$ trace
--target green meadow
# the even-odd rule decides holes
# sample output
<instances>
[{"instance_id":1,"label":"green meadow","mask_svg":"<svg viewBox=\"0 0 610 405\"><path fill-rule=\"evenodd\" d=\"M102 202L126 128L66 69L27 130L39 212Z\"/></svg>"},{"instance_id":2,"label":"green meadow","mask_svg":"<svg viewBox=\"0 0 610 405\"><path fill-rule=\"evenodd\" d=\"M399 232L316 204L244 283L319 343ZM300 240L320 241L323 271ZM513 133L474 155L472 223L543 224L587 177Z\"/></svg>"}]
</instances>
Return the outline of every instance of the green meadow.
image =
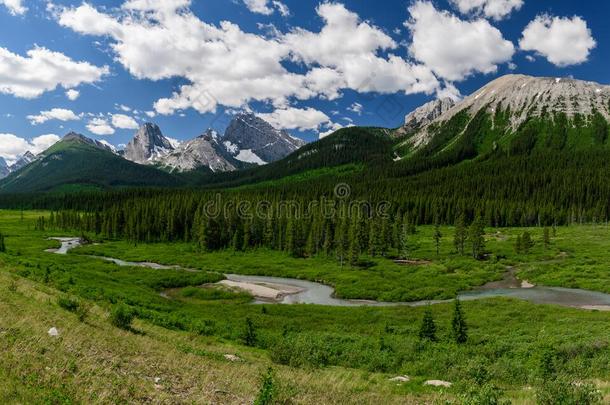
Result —
<instances>
[{"instance_id":1,"label":"green meadow","mask_svg":"<svg viewBox=\"0 0 610 405\"><path fill-rule=\"evenodd\" d=\"M528 228L534 243L528 252L515 252L515 241L527 228L486 228L486 259L480 261L455 253L452 227L441 227L440 251L437 255L432 227L419 227L409 242L410 264L399 264L387 258L363 258L366 266L341 265L334 257L293 258L284 253L270 250L201 252L193 245L184 243L137 244L119 240L101 240L95 235L86 235L94 242L62 256L44 251L59 246L52 236L80 236L50 229L35 231L35 221L43 212L0 211L0 231L5 236L6 252L0 254L0 378L9 383L0 386L0 402L32 403L126 402L133 398L140 402L169 402L178 395L183 402L251 403L259 393L261 377L271 366L277 403L500 403L501 399L519 403L544 403L544 398L597 402L610 400L610 312L589 311L501 298L462 302L468 330L467 342L455 343L451 326L454 307L452 302L424 307L331 307L312 305L253 305L247 294L212 285L228 273L280 276L318 281L334 286L338 297L399 301L453 298L457 292L502 279L508 268L514 268L519 278L538 284L610 292L609 245L610 229L606 226L557 227L545 246L542 228ZM189 270L124 267L90 256L102 256L180 266ZM420 324L426 310L430 310L437 328L435 341L420 340ZM118 307L124 308L135 317L129 328L117 328L111 321ZM436 379L454 383L450 388L424 386L424 381ZM388 379L408 374L410 381L399 384ZM53 325L61 332L56 339L46 334ZM242 361L232 362L223 355L236 354Z\"/></svg>"}]
</instances>

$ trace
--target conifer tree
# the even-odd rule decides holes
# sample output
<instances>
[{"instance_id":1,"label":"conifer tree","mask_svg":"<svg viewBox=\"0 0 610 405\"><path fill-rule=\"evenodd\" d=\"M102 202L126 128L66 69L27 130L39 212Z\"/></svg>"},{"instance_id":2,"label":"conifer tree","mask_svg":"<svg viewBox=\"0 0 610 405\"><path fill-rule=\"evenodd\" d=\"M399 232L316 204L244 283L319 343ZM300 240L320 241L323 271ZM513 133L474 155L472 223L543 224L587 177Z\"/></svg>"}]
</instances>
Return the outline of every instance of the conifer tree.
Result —
<instances>
[{"instance_id":1,"label":"conifer tree","mask_svg":"<svg viewBox=\"0 0 610 405\"><path fill-rule=\"evenodd\" d=\"M472 254L473 258L478 259L480 258L485 248L484 231L484 226L483 219L479 216L478 216L471 225L469 229L469 237L472 249Z\"/></svg>"},{"instance_id":2,"label":"conifer tree","mask_svg":"<svg viewBox=\"0 0 610 405\"><path fill-rule=\"evenodd\" d=\"M6 252L5 239L4 234L2 233L0 233L0 253L2 253Z\"/></svg>"},{"instance_id":3,"label":"conifer tree","mask_svg":"<svg viewBox=\"0 0 610 405\"><path fill-rule=\"evenodd\" d=\"M516 253L518 254L522 253L523 249L523 245L521 235L517 235L517 236L514 247Z\"/></svg>"},{"instance_id":4,"label":"conifer tree","mask_svg":"<svg viewBox=\"0 0 610 405\"><path fill-rule=\"evenodd\" d=\"M440 232L440 227L437 222L437 224L435 225L433 237L434 239L436 250L436 254L438 257L440 250L440 246L442 235L441 230Z\"/></svg>"},{"instance_id":5,"label":"conifer tree","mask_svg":"<svg viewBox=\"0 0 610 405\"><path fill-rule=\"evenodd\" d=\"M522 237L522 251L527 254L533 246L533 241L532 241L530 233L528 231L524 231Z\"/></svg>"},{"instance_id":6,"label":"conifer tree","mask_svg":"<svg viewBox=\"0 0 610 405\"><path fill-rule=\"evenodd\" d=\"M400 237L400 253L401 257L405 260L409 258L409 233L408 224L404 223L403 222Z\"/></svg>"},{"instance_id":7,"label":"conifer tree","mask_svg":"<svg viewBox=\"0 0 610 405\"><path fill-rule=\"evenodd\" d=\"M544 249L547 250L550 244L550 233L548 227L545 226L543 232L543 237Z\"/></svg>"},{"instance_id":8,"label":"conifer tree","mask_svg":"<svg viewBox=\"0 0 610 405\"><path fill-rule=\"evenodd\" d=\"M467 326L461 306L459 299L455 300L453 319L452 320L452 325L453 335L455 340L457 344L462 344L466 342L468 338L467 333Z\"/></svg>"},{"instance_id":9,"label":"conifer tree","mask_svg":"<svg viewBox=\"0 0 610 405\"><path fill-rule=\"evenodd\" d=\"M465 245L467 238L467 232L464 215L463 214L457 217L455 228L454 245L457 251L460 255L464 255L465 249Z\"/></svg>"},{"instance_id":10,"label":"conifer tree","mask_svg":"<svg viewBox=\"0 0 610 405\"><path fill-rule=\"evenodd\" d=\"M243 339L244 344L251 347L255 346L257 342L257 337L255 327L253 321L248 316L246 319L246 324Z\"/></svg>"},{"instance_id":11,"label":"conifer tree","mask_svg":"<svg viewBox=\"0 0 610 405\"><path fill-rule=\"evenodd\" d=\"M431 309L427 308L424 314L421 325L419 335L420 340L428 340L433 342L437 341L436 332L436 326L433 317Z\"/></svg>"}]
</instances>

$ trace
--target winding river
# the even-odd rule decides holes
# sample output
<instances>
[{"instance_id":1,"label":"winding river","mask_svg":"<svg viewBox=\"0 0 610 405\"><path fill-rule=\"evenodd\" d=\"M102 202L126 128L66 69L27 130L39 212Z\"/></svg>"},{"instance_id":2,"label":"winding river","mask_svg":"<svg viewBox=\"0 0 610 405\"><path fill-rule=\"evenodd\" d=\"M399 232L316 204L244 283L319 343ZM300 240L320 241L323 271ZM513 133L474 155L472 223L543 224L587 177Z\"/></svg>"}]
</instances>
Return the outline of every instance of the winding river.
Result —
<instances>
[{"instance_id":1,"label":"winding river","mask_svg":"<svg viewBox=\"0 0 610 405\"><path fill-rule=\"evenodd\" d=\"M225 284L239 287L251 291L255 297L257 303L306 304L311 304L335 306L417 306L447 302L442 300L430 300L394 303L363 300L340 299L334 297L334 288L320 283L289 278L227 274ZM550 304L584 309L610 311L610 294L579 289L573 289L554 287L534 286L526 282L520 282L514 276L514 271L509 270L504 281L490 283L471 291L463 292L458 295L461 300L472 300L496 297L507 297L520 299L539 304ZM146 262L129 262L118 259L98 256L89 256L93 258L109 261L121 266L133 266L157 269L180 269L188 271L198 271L191 269L184 269L178 266L169 266ZM51 238L60 242L62 246L58 249L50 249L47 251L59 254L66 254L70 249L80 246L80 238ZM270 299L268 295L264 294L257 295L257 291L276 291L277 295Z\"/></svg>"}]
</instances>

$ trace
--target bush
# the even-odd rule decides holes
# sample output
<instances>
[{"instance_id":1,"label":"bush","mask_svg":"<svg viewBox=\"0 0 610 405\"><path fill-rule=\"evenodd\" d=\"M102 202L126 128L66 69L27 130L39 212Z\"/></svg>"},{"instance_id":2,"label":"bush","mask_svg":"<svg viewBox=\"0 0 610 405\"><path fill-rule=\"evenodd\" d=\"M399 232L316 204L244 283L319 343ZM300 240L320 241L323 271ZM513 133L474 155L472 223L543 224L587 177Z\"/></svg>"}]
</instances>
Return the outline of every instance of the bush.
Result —
<instances>
[{"instance_id":1,"label":"bush","mask_svg":"<svg viewBox=\"0 0 610 405\"><path fill-rule=\"evenodd\" d=\"M273 403L276 392L274 385L274 375L273 371L271 367L269 367L265 375L263 375L261 383L261 387L258 395L254 402L254 405L270 405Z\"/></svg>"},{"instance_id":2,"label":"bush","mask_svg":"<svg viewBox=\"0 0 610 405\"><path fill-rule=\"evenodd\" d=\"M60 297L57 302L60 307L68 311L73 312L77 312L80 306L78 301L65 297Z\"/></svg>"},{"instance_id":3,"label":"bush","mask_svg":"<svg viewBox=\"0 0 610 405\"><path fill-rule=\"evenodd\" d=\"M111 312L110 319L112 325L125 330L131 330L131 324L135 316L133 310L125 304L119 304L114 306Z\"/></svg>"},{"instance_id":4,"label":"bush","mask_svg":"<svg viewBox=\"0 0 610 405\"><path fill-rule=\"evenodd\" d=\"M589 383L575 382L564 376L560 376L555 379L545 381L538 389L536 395L538 404L543 405L553 405L557 404L568 405L594 405L602 403L602 397L601 393L594 385Z\"/></svg>"}]
</instances>

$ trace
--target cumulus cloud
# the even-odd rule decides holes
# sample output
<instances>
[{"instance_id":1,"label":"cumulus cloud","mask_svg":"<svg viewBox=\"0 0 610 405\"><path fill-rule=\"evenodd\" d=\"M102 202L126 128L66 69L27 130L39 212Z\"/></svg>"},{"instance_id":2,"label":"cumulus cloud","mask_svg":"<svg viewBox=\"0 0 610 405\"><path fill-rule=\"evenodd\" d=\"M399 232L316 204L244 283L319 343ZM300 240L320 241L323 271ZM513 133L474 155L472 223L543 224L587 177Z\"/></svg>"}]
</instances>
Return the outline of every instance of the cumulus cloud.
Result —
<instances>
[{"instance_id":1,"label":"cumulus cloud","mask_svg":"<svg viewBox=\"0 0 610 405\"><path fill-rule=\"evenodd\" d=\"M418 1L409 8L411 19L404 24L410 30L414 40L409 47L409 52L413 57L427 66L439 76L450 81L460 81L475 73L496 73L499 64L509 62L515 52L515 48L511 42L504 39L501 32L483 19L479 19L472 21L464 21L449 12L437 10L432 3L425 1Z\"/></svg>"},{"instance_id":2,"label":"cumulus cloud","mask_svg":"<svg viewBox=\"0 0 610 405\"><path fill-rule=\"evenodd\" d=\"M70 89L65 92L66 96L69 100L74 101L80 96L80 92L74 89Z\"/></svg>"},{"instance_id":3,"label":"cumulus cloud","mask_svg":"<svg viewBox=\"0 0 610 405\"><path fill-rule=\"evenodd\" d=\"M89 121L86 127L92 133L98 135L111 135L115 133L114 129L108 122L108 121L102 118L94 118Z\"/></svg>"},{"instance_id":4,"label":"cumulus cloud","mask_svg":"<svg viewBox=\"0 0 610 405\"><path fill-rule=\"evenodd\" d=\"M23 6L22 1L23 0L0 0L0 4L3 4L9 11L12 15L20 15L24 14L27 10L27 8Z\"/></svg>"},{"instance_id":5,"label":"cumulus cloud","mask_svg":"<svg viewBox=\"0 0 610 405\"><path fill-rule=\"evenodd\" d=\"M409 21L405 22L405 26L410 29L413 39L409 49L410 54L417 60L423 63L439 76L449 81L460 81L475 73L495 73L499 64L510 62L515 51L514 46L511 42L504 39L501 32L483 19L464 21L449 12L437 10L432 3L425 1L418 1L408 8L411 16Z\"/></svg>"},{"instance_id":6,"label":"cumulus cloud","mask_svg":"<svg viewBox=\"0 0 610 405\"><path fill-rule=\"evenodd\" d=\"M274 13L275 8L282 16L286 16L290 14L288 7L283 3L279 1L275 0L274 1L268 0L242 0L246 6L251 12L266 15L270 15Z\"/></svg>"},{"instance_id":7,"label":"cumulus cloud","mask_svg":"<svg viewBox=\"0 0 610 405\"><path fill-rule=\"evenodd\" d=\"M153 2L149 0L133 0L123 6L123 11L113 15L100 12L88 4L69 8L54 7L59 23L79 33L109 37L117 59L134 77L157 80L175 77L185 78L188 82L172 94L158 100L154 105L156 112L162 114L172 114L179 110L193 108L202 113L215 111L219 104L229 108L242 108L253 100L269 103L278 108L286 108L295 100L306 100L317 97L338 98L344 88L364 92L395 93L434 92L440 83L426 66L411 63L392 53L399 46L383 30L365 21L339 3L323 3L315 10L325 23L320 33L299 29L267 36L244 32L238 25L225 21L217 25L205 23L187 9L188 1ZM291 71L286 67L286 60L300 63L306 70Z\"/></svg>"},{"instance_id":8,"label":"cumulus cloud","mask_svg":"<svg viewBox=\"0 0 610 405\"><path fill-rule=\"evenodd\" d=\"M28 51L26 58L11 52L7 49L0 47L0 93L9 94L17 97L30 99L61 86L68 89L83 83L92 83L99 80L109 72L108 67L98 67L86 62L76 62L62 53L54 52L42 47L37 47Z\"/></svg>"},{"instance_id":9,"label":"cumulus cloud","mask_svg":"<svg viewBox=\"0 0 610 405\"><path fill-rule=\"evenodd\" d=\"M451 0L452 3L458 8L461 13L466 14L481 15L496 20L500 20L508 16L513 10L518 11L523 5L523 0Z\"/></svg>"},{"instance_id":10,"label":"cumulus cloud","mask_svg":"<svg viewBox=\"0 0 610 405\"><path fill-rule=\"evenodd\" d=\"M44 123L50 120L71 121L81 119L72 110L60 108L54 108L47 111L42 111L37 115L28 115L27 118L30 121L32 125L36 125Z\"/></svg>"},{"instance_id":11,"label":"cumulus cloud","mask_svg":"<svg viewBox=\"0 0 610 405\"><path fill-rule=\"evenodd\" d=\"M132 117L122 114L113 114L112 117L112 125L117 128L126 129L137 129L139 126L137 122Z\"/></svg>"},{"instance_id":12,"label":"cumulus cloud","mask_svg":"<svg viewBox=\"0 0 610 405\"><path fill-rule=\"evenodd\" d=\"M596 47L596 43L586 22L582 18L575 16L571 18L553 17L546 15L540 15L528 24L523 32L522 37L519 43L521 49L525 51L533 51L540 55L544 56L549 62L557 66L562 67L579 64L586 62L591 50Z\"/></svg>"},{"instance_id":13,"label":"cumulus cloud","mask_svg":"<svg viewBox=\"0 0 610 405\"><path fill-rule=\"evenodd\" d=\"M24 154L28 151L34 154L39 154L61 139L56 134L48 134L39 136L29 140L19 137L13 134L4 134L0 134L0 157L4 158L9 165L14 163Z\"/></svg>"},{"instance_id":14,"label":"cumulus cloud","mask_svg":"<svg viewBox=\"0 0 610 405\"><path fill-rule=\"evenodd\" d=\"M321 125L330 121L330 118L324 113L318 110L311 108L300 109L298 108L285 108L283 109L278 109L271 113L265 114L258 114L258 116L276 127L284 129L290 129L307 130L318 129Z\"/></svg>"}]
</instances>

